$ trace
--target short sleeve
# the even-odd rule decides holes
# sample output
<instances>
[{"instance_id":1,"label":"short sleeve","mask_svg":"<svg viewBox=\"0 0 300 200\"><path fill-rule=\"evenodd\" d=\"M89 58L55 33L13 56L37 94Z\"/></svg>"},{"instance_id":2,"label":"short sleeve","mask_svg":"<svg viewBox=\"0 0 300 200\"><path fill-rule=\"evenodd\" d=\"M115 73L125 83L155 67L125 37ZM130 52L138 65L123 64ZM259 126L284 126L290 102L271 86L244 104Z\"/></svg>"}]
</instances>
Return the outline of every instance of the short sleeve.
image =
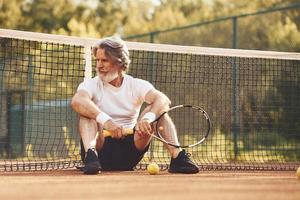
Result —
<instances>
[{"instance_id":1,"label":"short sleeve","mask_svg":"<svg viewBox=\"0 0 300 200\"><path fill-rule=\"evenodd\" d=\"M96 90L97 88L97 83L92 79L88 79L79 84L78 89L77 87L77 91L82 90L86 91L89 94L90 98L93 98Z\"/></svg>"},{"instance_id":2,"label":"short sleeve","mask_svg":"<svg viewBox=\"0 0 300 200\"><path fill-rule=\"evenodd\" d=\"M134 83L136 91L141 98L142 98L144 102L145 101L145 97L148 92L153 89L154 89L154 87L150 82L140 79L135 79L135 85Z\"/></svg>"}]
</instances>

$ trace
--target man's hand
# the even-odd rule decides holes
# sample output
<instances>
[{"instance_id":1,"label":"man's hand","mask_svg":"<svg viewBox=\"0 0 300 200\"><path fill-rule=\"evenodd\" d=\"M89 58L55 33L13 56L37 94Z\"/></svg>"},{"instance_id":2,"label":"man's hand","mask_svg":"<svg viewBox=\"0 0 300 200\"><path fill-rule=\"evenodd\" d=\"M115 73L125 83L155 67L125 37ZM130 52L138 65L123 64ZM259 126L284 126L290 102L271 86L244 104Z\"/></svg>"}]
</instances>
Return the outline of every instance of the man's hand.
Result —
<instances>
[{"instance_id":1,"label":"man's hand","mask_svg":"<svg viewBox=\"0 0 300 200\"><path fill-rule=\"evenodd\" d=\"M109 120L104 123L104 129L110 132L111 132L112 136L112 138L119 139L123 139L125 136L125 131L123 127L121 126L119 126L112 121L113 120Z\"/></svg>"},{"instance_id":2,"label":"man's hand","mask_svg":"<svg viewBox=\"0 0 300 200\"><path fill-rule=\"evenodd\" d=\"M135 127L135 133L136 133L142 137L144 136L148 136L152 134L153 132L152 126L151 125L148 119L140 119L142 120L138 121Z\"/></svg>"}]
</instances>

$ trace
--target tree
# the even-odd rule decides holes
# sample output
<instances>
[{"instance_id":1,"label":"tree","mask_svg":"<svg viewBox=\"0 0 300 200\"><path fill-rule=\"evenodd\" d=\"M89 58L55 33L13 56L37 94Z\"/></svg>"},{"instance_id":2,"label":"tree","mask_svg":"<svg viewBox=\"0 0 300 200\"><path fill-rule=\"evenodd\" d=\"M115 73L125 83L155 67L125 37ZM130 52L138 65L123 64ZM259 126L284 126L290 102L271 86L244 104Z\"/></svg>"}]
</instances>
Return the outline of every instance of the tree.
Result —
<instances>
[{"instance_id":1,"label":"tree","mask_svg":"<svg viewBox=\"0 0 300 200\"><path fill-rule=\"evenodd\" d=\"M54 32L62 28L68 32L69 30L68 23L72 18L76 9L75 4L70 0L55 0L51 1L39 0L34 0L30 1L26 1L26 5L23 14L26 19L24 26L24 30L28 30L33 31L50 33Z\"/></svg>"},{"instance_id":2,"label":"tree","mask_svg":"<svg viewBox=\"0 0 300 200\"><path fill-rule=\"evenodd\" d=\"M0 0L0 27L5 28L15 29L19 29L23 21L22 13L23 5L23 0L9 0L11 1L5 0Z\"/></svg>"}]
</instances>

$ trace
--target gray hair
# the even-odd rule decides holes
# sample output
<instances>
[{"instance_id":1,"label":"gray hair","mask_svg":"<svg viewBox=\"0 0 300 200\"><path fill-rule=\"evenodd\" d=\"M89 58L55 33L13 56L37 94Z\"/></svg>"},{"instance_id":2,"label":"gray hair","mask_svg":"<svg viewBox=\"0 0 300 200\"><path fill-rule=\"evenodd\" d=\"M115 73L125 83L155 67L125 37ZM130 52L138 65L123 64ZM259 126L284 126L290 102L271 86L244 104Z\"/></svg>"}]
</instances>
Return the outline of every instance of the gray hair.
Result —
<instances>
[{"instance_id":1,"label":"gray hair","mask_svg":"<svg viewBox=\"0 0 300 200\"><path fill-rule=\"evenodd\" d=\"M125 43L121 38L114 36L112 37L110 37L104 38L100 40L93 46L92 51L94 56L96 56L97 50L100 48L105 50L105 54L115 62L115 63L120 64L124 71L128 69L131 61L129 57L129 52L127 47Z\"/></svg>"}]
</instances>

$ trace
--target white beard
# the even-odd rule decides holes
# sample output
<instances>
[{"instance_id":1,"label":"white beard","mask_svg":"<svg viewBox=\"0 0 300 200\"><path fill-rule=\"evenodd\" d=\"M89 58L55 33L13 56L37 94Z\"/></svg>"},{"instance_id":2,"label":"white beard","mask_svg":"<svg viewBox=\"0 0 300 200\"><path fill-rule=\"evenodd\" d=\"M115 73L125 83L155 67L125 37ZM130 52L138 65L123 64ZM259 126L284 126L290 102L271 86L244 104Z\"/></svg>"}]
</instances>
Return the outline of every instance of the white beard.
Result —
<instances>
[{"instance_id":1,"label":"white beard","mask_svg":"<svg viewBox=\"0 0 300 200\"><path fill-rule=\"evenodd\" d=\"M106 74L105 75L100 73L98 73L99 78L104 82L109 83L118 77L118 72L110 72Z\"/></svg>"}]
</instances>

